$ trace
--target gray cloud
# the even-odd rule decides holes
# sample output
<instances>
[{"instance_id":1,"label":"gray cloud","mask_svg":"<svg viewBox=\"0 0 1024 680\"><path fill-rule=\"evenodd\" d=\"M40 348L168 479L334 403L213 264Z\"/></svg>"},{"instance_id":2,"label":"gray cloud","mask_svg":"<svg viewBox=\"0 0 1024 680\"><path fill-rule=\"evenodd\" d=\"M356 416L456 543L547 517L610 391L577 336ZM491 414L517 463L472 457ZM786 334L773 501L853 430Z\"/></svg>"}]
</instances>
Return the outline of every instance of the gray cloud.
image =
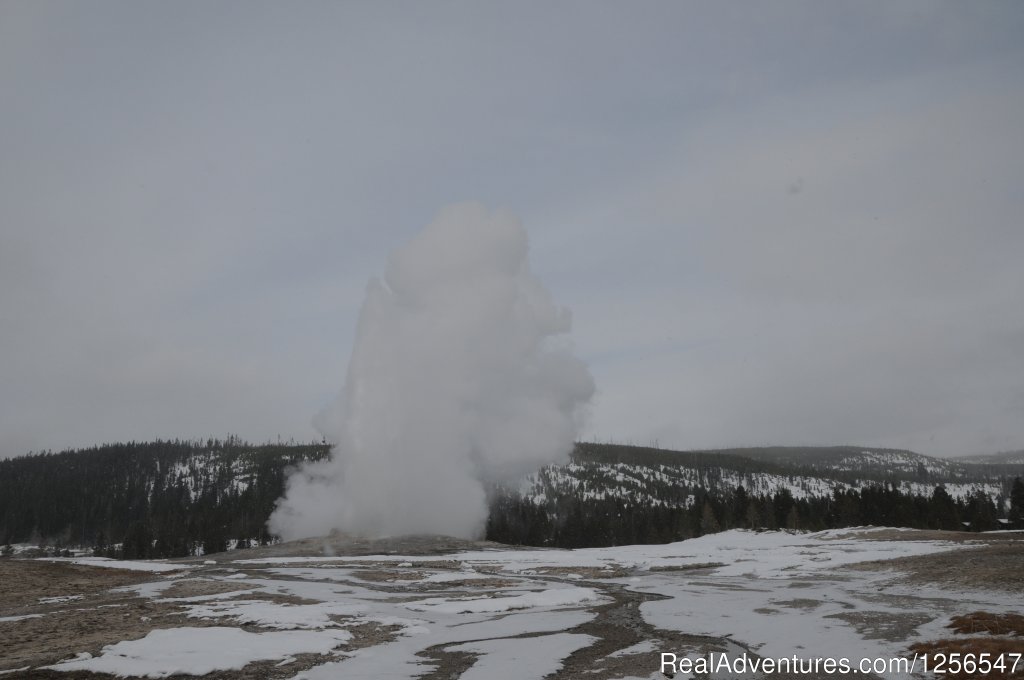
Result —
<instances>
[{"instance_id":1,"label":"gray cloud","mask_svg":"<svg viewBox=\"0 0 1024 680\"><path fill-rule=\"evenodd\" d=\"M1024 234L1012 218L1021 201L1012 187L1023 168L1024 144L1014 131L1024 103L1018 91L1007 91L984 81L984 70L960 73L970 85L949 93L933 75L823 97L788 103L754 113L777 124L746 127L751 115L719 120L700 131L700 144L690 148L684 170L651 179L653 190L629 202L629 209L662 221L664 238L673 228L688 235L686 246L675 253L681 266L700 270L674 300L661 296L638 313L692 349L649 358L658 368L644 380L630 375L634 366L620 362L606 376L599 365L594 368L607 401L597 407L595 424L616 420L640 442L658 432L660 442L692 445L841 442L901 446L943 454L1014 448L1024 436L1019 417L1024 321L1017 308L1024 282L1015 253L1024 252ZM652 388L651 407L628 416L629 401L610 394L642 389ZM618 324L640 323L627 300L615 316ZM788 177L806 178L798 195L787 190ZM580 325L579 337L600 336L601 330ZM870 117L863 110L862 101L873 102ZM640 266L641 246L632 265Z\"/></svg>"},{"instance_id":2,"label":"gray cloud","mask_svg":"<svg viewBox=\"0 0 1024 680\"><path fill-rule=\"evenodd\" d=\"M576 349L590 360L600 390L590 434L677 446L838 441L911 446L935 454L1022 447L1020 368L1020 179L1024 11L1012 4L907 2L868 6L791 2L740 10L723 3L494 6L454 3L424 7L361 4L183 3L166 7L133 3L5 2L0 11L0 274L0 455L131 438L241 434L255 439L316 436L308 420L334 393L352 344L365 279L443 205L468 198L513 210L531 234L533 268L574 315Z\"/></svg>"}]
</instances>

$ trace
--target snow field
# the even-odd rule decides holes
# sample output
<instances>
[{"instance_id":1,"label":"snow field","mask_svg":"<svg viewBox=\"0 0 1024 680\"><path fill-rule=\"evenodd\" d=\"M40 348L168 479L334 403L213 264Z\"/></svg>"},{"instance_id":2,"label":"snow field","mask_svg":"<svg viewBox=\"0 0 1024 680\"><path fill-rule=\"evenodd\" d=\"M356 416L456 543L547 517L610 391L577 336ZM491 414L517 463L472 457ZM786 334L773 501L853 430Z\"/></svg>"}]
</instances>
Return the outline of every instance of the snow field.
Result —
<instances>
[{"instance_id":1,"label":"snow field","mask_svg":"<svg viewBox=\"0 0 1024 680\"><path fill-rule=\"evenodd\" d=\"M119 589L154 601L214 627L155 630L142 638L106 646L95 658L82 655L51 666L58 670L90 670L132 677L154 677L240 668L253 661L276 661L285 667L299 654L331 654L321 664L295 674L292 680L413 679L433 670L445 652L469 653L477 657L463 678L505 677L540 678L557 670L571 653L593 644L595 638L571 630L595 618L594 607L610 601L605 589L615 586L666 598L644 602L639 611L644 621L661 630L731 639L737 648L768 657L844 657L853 659L903 655L911 642L938 636L951 615L975 609L1008 610L1007 597L997 593L953 593L894 584L892 572L846 569L859 562L971 549L963 544L925 540L895 541L874 539L870 530L798 534L734 530L674 544L575 550L484 550L434 556L393 555L249 558ZM660 650L686 655L689 650L657 649L648 640L608 656L637 656L636 677L650 677ZM218 581L238 590L176 598L162 596L171 585L192 579ZM356 626L393 626L374 643L346 650ZM594 570L618 577L593 580ZM376 582L369 576L371 570L386 570ZM487 586L498 576L503 586Z\"/></svg>"},{"instance_id":2,"label":"snow field","mask_svg":"<svg viewBox=\"0 0 1024 680\"><path fill-rule=\"evenodd\" d=\"M325 654L352 636L345 630L253 633L230 627L185 628L156 629L140 640L126 641L105 647L101 656L93 657L88 655L48 667L60 671L82 670L126 676L160 678L177 673L201 675L220 670L237 670L255 661L280 659L294 654L307 653Z\"/></svg>"}]
</instances>

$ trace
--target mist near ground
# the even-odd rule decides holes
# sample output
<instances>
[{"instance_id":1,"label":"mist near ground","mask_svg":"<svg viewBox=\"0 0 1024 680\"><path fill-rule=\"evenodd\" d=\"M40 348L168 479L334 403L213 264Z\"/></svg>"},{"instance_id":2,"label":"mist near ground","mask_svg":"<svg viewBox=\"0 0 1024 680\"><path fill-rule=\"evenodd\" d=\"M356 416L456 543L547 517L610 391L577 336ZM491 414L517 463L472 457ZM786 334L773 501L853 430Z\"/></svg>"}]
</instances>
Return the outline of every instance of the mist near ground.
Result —
<instances>
[{"instance_id":1,"label":"mist near ground","mask_svg":"<svg viewBox=\"0 0 1024 680\"><path fill-rule=\"evenodd\" d=\"M485 482L515 478L544 464L567 460L595 385L586 367L559 339L571 330L570 312L556 305L528 265L528 235L517 219L506 212L488 212L481 204L469 203L448 207L412 240L392 253L383 277L369 280L341 397L316 417L316 426L335 446L328 461L304 465L287 479L285 495L269 521L270 530L288 540L325 534L334 529L376 536L428 533L474 538L481 536L487 516Z\"/></svg>"}]
</instances>

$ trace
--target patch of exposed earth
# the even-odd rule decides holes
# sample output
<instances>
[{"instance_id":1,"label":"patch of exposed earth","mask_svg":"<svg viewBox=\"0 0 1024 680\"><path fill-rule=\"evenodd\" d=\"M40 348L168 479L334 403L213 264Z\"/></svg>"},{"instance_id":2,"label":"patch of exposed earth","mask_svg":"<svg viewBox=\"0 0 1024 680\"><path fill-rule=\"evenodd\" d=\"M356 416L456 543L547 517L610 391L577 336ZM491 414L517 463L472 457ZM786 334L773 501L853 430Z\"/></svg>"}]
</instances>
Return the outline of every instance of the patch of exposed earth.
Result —
<instances>
[{"instance_id":1,"label":"patch of exposed earth","mask_svg":"<svg viewBox=\"0 0 1024 680\"><path fill-rule=\"evenodd\" d=\"M891 571L901 574L900 579L908 584L925 585L934 585L952 590L976 589L981 590L999 590L1014 593L1024 593L1024 541L1005 538L988 541L976 538L965 542L973 547L969 550L961 550L929 555L865 562L854 568L875 571Z\"/></svg>"}]
</instances>

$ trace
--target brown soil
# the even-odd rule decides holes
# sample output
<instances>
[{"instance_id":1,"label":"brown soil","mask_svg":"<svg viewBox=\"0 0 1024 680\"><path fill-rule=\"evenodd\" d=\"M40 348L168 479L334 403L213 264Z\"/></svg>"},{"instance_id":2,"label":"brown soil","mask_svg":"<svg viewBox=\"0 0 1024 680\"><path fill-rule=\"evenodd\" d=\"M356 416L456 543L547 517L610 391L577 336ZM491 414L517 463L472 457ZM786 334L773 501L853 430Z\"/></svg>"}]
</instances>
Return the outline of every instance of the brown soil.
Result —
<instances>
[{"instance_id":1,"label":"brown soil","mask_svg":"<svg viewBox=\"0 0 1024 680\"><path fill-rule=\"evenodd\" d=\"M1024 636L1024 616L1017 614L994 614L980 611L952 617L949 627L961 634L971 634L984 633L994 635L1007 635Z\"/></svg>"},{"instance_id":2,"label":"brown soil","mask_svg":"<svg viewBox=\"0 0 1024 680\"><path fill-rule=\"evenodd\" d=\"M43 609L38 606L40 598L61 597L71 594L87 594L98 590L156 580L153 573L81 566L68 563L0 559L0 610L3 616L9 616L34 613Z\"/></svg>"},{"instance_id":3,"label":"brown soil","mask_svg":"<svg viewBox=\"0 0 1024 680\"><path fill-rule=\"evenodd\" d=\"M1020 569L1024 562L1024 541L1017 539L988 540L975 538L970 540L978 545L970 550L961 550L888 560L861 563L850 567L856 569L903 572L902 580L912 584L928 584L937 585L955 591L968 589L993 590L1017 593L1024 592L1024 570ZM953 533L949 532L922 532L927 533Z\"/></svg>"},{"instance_id":4,"label":"brown soil","mask_svg":"<svg viewBox=\"0 0 1024 680\"><path fill-rule=\"evenodd\" d=\"M904 541L947 541L959 543L969 543L973 542L986 544L993 543L1020 541L1024 538L1024 533L982 533L962 531L932 530L913 530L892 528L876 529L865 529L851 528L843 532L838 532L833 535L837 539L859 538L867 540Z\"/></svg>"},{"instance_id":5,"label":"brown soil","mask_svg":"<svg viewBox=\"0 0 1024 680\"><path fill-rule=\"evenodd\" d=\"M11 560L0 561L0 580L4 585L0 599L5 604L0 610L0 616L42 615L38 617L0 623L0 639L4 640L0 670L56 663L84 650L97 655L104 645L143 637L152 630L182 625L207 626L215 623L185 619L175 606L157 603L148 598L141 598L133 591L111 593L111 588L160 579L158 575L146 572L129 572L115 569ZM60 597L68 594L81 595L79 600L53 603L39 603L38 597ZM201 594L182 584L179 590L182 596ZM29 673L18 677L36 677Z\"/></svg>"},{"instance_id":6,"label":"brown soil","mask_svg":"<svg viewBox=\"0 0 1024 680\"><path fill-rule=\"evenodd\" d=\"M961 670L955 673L943 673L949 677L960 678L1004 678L1021 679L1024 675L1024 616L1010 613L995 614L981 611L952 617L948 627L957 633L970 636L915 644L909 648L911 653L930 656L932 668L938 660L936 654L945 662L953 654L960 654L958 661L969 659L973 662L980 662L983 654L988 654L988 660L994 664L993 670L977 669L972 672Z\"/></svg>"}]
</instances>

